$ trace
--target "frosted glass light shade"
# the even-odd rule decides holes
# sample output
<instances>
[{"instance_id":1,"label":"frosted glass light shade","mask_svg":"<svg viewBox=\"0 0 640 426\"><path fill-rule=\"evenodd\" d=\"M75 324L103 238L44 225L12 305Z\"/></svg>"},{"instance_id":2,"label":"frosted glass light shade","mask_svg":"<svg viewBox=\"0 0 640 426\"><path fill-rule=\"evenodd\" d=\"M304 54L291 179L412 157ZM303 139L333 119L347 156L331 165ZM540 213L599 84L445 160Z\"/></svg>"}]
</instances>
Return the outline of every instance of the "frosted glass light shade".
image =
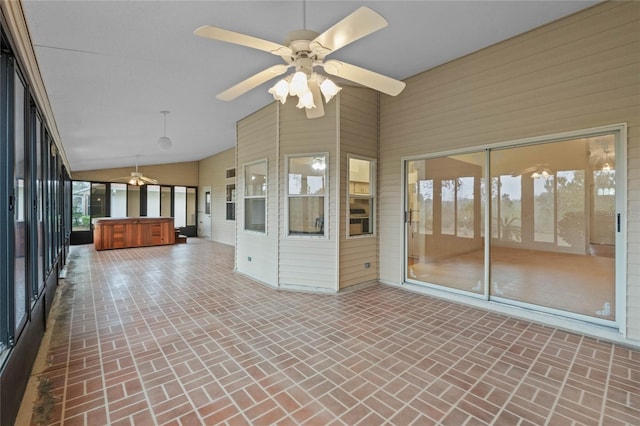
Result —
<instances>
[{"instance_id":1,"label":"frosted glass light shade","mask_svg":"<svg viewBox=\"0 0 640 426\"><path fill-rule=\"evenodd\" d=\"M282 79L267 91L272 94L275 100L279 101L284 104L289 93L289 83L285 79Z\"/></svg>"},{"instance_id":2,"label":"frosted glass light shade","mask_svg":"<svg viewBox=\"0 0 640 426\"><path fill-rule=\"evenodd\" d=\"M325 102L327 103L342 89L336 85L333 81L327 78L320 84L320 89L325 99Z\"/></svg>"},{"instance_id":3,"label":"frosted glass light shade","mask_svg":"<svg viewBox=\"0 0 640 426\"><path fill-rule=\"evenodd\" d=\"M315 108L315 104L313 100L313 96L312 92L308 90L308 91L301 96L299 96L299 101L297 105L297 108L305 108L309 109L311 108Z\"/></svg>"},{"instance_id":4,"label":"frosted glass light shade","mask_svg":"<svg viewBox=\"0 0 640 426\"><path fill-rule=\"evenodd\" d=\"M171 148L172 146L172 142L168 137L164 136L163 136L159 138L157 143L160 148L164 150L167 150Z\"/></svg>"},{"instance_id":5,"label":"frosted glass light shade","mask_svg":"<svg viewBox=\"0 0 640 426\"><path fill-rule=\"evenodd\" d=\"M301 97L309 91L307 79L307 75L301 71L297 71L293 76L291 80L289 87L289 92L292 96L296 96Z\"/></svg>"}]
</instances>

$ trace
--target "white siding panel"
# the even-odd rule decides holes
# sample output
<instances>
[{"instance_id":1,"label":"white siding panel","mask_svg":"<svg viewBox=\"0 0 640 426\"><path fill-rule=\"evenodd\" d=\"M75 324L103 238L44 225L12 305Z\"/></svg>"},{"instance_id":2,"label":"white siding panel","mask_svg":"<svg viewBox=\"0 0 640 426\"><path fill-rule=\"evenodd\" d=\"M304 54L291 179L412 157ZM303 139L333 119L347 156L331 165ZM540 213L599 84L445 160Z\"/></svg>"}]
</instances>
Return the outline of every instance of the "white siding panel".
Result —
<instances>
[{"instance_id":1,"label":"white siding panel","mask_svg":"<svg viewBox=\"0 0 640 426\"><path fill-rule=\"evenodd\" d=\"M337 185L336 145L337 141L336 102L331 102L325 106L325 116L317 119L307 119L304 111L296 108L292 101L284 105L279 105L279 150L280 214L279 221L280 229L278 282L283 286L333 292L337 290L337 206L335 200ZM328 193L324 196L328 205L328 218L325 218L325 226L328 233L328 239L313 237L304 238L300 237L290 238L286 235L287 231L286 172L286 155L328 153Z\"/></svg>"},{"instance_id":2,"label":"white siding panel","mask_svg":"<svg viewBox=\"0 0 640 426\"><path fill-rule=\"evenodd\" d=\"M640 138L640 2L605 2L592 8L469 55L408 79L406 90L397 97L381 97L379 207L380 275L382 281L398 284L402 281L402 260L399 256L404 245L401 166L403 157L484 146L489 144L620 123L628 123L628 206L640 204ZM627 337L640 341L640 267L640 234L636 231L640 225L640 214L629 214L626 219L628 251L627 284Z\"/></svg>"},{"instance_id":3,"label":"white siding panel","mask_svg":"<svg viewBox=\"0 0 640 426\"><path fill-rule=\"evenodd\" d=\"M378 158L378 96L376 92L368 89L345 87L340 94L340 156L341 180L339 200L341 205L340 212L340 225L339 280L341 289L361 283L373 281L378 279L378 239L377 235L359 237L355 238L347 238L347 211L349 207L347 194L349 181L348 170L348 154L374 159ZM371 176L375 189L377 176ZM374 222L378 212L374 212ZM370 268L365 268L365 263L369 264Z\"/></svg>"},{"instance_id":4,"label":"white siding panel","mask_svg":"<svg viewBox=\"0 0 640 426\"><path fill-rule=\"evenodd\" d=\"M273 286L277 286L278 240L277 204L278 200L277 172L277 105L273 103L237 123L237 186L236 223L237 227L236 264L237 270L255 279ZM244 205L243 201L244 189L243 165L260 160L267 160L268 184L267 195L266 234L243 230L244 218Z\"/></svg>"}]
</instances>

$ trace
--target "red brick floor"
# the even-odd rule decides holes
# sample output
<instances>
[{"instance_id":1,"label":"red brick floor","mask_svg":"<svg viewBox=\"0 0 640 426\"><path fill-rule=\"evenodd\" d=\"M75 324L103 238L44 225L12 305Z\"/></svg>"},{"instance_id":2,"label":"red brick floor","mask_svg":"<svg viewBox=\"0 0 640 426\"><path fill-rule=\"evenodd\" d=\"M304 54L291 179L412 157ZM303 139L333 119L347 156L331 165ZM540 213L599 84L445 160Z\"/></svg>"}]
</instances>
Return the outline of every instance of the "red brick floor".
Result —
<instances>
[{"instance_id":1,"label":"red brick floor","mask_svg":"<svg viewBox=\"0 0 640 426\"><path fill-rule=\"evenodd\" d=\"M275 290L233 272L233 248L194 238L185 245L95 252L92 246L72 247L67 278L63 284L44 376L52 382L55 401L49 425L199 425L204 424L307 425L427 425L640 424L640 352L552 328L380 285L336 295L319 295Z\"/></svg>"}]
</instances>

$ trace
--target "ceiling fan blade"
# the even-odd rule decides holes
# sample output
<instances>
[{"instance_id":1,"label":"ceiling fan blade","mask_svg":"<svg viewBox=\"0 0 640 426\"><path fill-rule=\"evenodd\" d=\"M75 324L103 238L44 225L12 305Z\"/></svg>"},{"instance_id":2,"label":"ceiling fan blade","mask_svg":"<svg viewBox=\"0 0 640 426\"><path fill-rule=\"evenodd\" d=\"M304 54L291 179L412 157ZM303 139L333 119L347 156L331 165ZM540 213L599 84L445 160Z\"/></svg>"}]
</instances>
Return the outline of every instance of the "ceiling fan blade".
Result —
<instances>
[{"instance_id":1,"label":"ceiling fan blade","mask_svg":"<svg viewBox=\"0 0 640 426\"><path fill-rule=\"evenodd\" d=\"M366 7L361 7L328 29L317 37L309 44L312 51L321 55L325 56L359 39L383 28L387 26L388 22L380 15L371 9Z\"/></svg>"},{"instance_id":2,"label":"ceiling fan blade","mask_svg":"<svg viewBox=\"0 0 640 426\"><path fill-rule=\"evenodd\" d=\"M195 35L203 37L226 42L241 45L268 52L278 56L287 56L292 54L291 49L280 44L244 34L231 31L211 26L203 26L198 28L194 32Z\"/></svg>"},{"instance_id":3,"label":"ceiling fan blade","mask_svg":"<svg viewBox=\"0 0 640 426\"><path fill-rule=\"evenodd\" d=\"M396 96L404 89L406 83L363 68L340 61L334 60L329 60L324 63L324 70L329 74L343 78L360 84L391 96Z\"/></svg>"},{"instance_id":4,"label":"ceiling fan blade","mask_svg":"<svg viewBox=\"0 0 640 426\"><path fill-rule=\"evenodd\" d=\"M140 179L145 182L148 183L152 184L156 184L159 182L155 179L149 178L144 176L140 176Z\"/></svg>"},{"instance_id":5,"label":"ceiling fan blade","mask_svg":"<svg viewBox=\"0 0 640 426\"><path fill-rule=\"evenodd\" d=\"M313 96L315 108L306 109L306 116L308 119L319 118L325 115L323 101L322 97L318 83L314 80L311 80L307 83L309 84L309 88Z\"/></svg>"},{"instance_id":6,"label":"ceiling fan blade","mask_svg":"<svg viewBox=\"0 0 640 426\"><path fill-rule=\"evenodd\" d=\"M226 101L230 101L252 89L268 81L273 78L285 73L289 67L289 66L282 64L277 64L250 77L230 88L218 94L216 97L221 100Z\"/></svg>"}]
</instances>

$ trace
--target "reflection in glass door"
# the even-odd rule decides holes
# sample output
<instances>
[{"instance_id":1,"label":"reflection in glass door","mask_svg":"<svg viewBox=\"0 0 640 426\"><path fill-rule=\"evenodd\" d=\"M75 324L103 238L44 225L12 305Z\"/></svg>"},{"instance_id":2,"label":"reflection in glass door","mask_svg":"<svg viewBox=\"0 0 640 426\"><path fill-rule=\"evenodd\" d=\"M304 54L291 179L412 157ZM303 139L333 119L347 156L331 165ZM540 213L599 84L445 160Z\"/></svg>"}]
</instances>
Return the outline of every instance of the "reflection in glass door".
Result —
<instances>
[{"instance_id":1,"label":"reflection in glass door","mask_svg":"<svg viewBox=\"0 0 640 426\"><path fill-rule=\"evenodd\" d=\"M423 285L443 287L453 291L481 295L489 299L568 315L607 324L616 321L616 133L529 145L488 150L486 152L406 161L406 281ZM485 163L489 165L488 182L485 186ZM490 215L486 225L484 219L485 208ZM485 244L484 235L489 235L491 240ZM485 267L485 253L490 253L488 258ZM485 276L490 279L485 286Z\"/></svg>"},{"instance_id":2,"label":"reflection in glass door","mask_svg":"<svg viewBox=\"0 0 640 426\"><path fill-rule=\"evenodd\" d=\"M485 153L481 152L469 154L409 161L407 165L407 278L425 283L445 286L456 291L462 291L484 294L484 261L483 206Z\"/></svg>"}]
</instances>

